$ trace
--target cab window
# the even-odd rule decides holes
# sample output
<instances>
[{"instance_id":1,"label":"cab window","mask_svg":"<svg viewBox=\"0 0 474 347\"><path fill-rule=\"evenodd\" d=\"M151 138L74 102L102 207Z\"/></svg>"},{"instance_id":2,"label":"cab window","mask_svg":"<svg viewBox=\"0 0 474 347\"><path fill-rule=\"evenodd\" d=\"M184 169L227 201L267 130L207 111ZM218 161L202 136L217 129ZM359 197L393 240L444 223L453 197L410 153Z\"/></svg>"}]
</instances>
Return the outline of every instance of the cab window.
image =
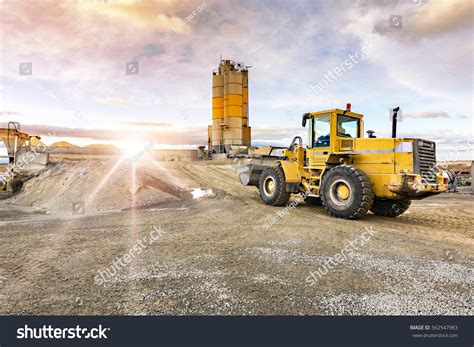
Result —
<instances>
[{"instance_id":1,"label":"cab window","mask_svg":"<svg viewBox=\"0 0 474 347\"><path fill-rule=\"evenodd\" d=\"M338 115L337 118L337 135L341 137L357 138L359 133L359 125L360 121L359 119L344 115Z\"/></svg>"},{"instance_id":2,"label":"cab window","mask_svg":"<svg viewBox=\"0 0 474 347\"><path fill-rule=\"evenodd\" d=\"M329 147L330 143L330 114L322 116L316 117L314 119L314 125L315 133L314 140L315 138L314 146L315 148L322 147Z\"/></svg>"},{"instance_id":3,"label":"cab window","mask_svg":"<svg viewBox=\"0 0 474 347\"><path fill-rule=\"evenodd\" d=\"M7 149L5 145L4 144L3 140L0 139L0 164L8 164L9 162L9 158Z\"/></svg>"}]
</instances>

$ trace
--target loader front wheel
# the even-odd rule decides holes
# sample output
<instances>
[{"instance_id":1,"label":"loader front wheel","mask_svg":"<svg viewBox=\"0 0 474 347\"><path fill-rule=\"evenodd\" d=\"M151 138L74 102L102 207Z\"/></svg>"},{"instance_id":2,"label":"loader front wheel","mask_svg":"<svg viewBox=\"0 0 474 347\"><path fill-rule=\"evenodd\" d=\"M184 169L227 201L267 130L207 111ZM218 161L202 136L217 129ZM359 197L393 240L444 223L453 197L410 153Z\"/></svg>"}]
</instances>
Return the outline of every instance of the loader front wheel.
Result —
<instances>
[{"instance_id":1,"label":"loader front wheel","mask_svg":"<svg viewBox=\"0 0 474 347\"><path fill-rule=\"evenodd\" d=\"M276 206L281 206L286 204L289 200L291 193L286 191L286 183L284 174L283 169L279 166L274 167L269 167L264 170L260 176L259 181L259 187L260 195L262 199L266 204Z\"/></svg>"},{"instance_id":2,"label":"loader front wheel","mask_svg":"<svg viewBox=\"0 0 474 347\"><path fill-rule=\"evenodd\" d=\"M396 217L404 213L408 209L411 204L411 200L404 199L398 200L394 200L386 199L382 200L376 199L372 205L371 210L375 215L389 217Z\"/></svg>"},{"instance_id":3,"label":"loader front wheel","mask_svg":"<svg viewBox=\"0 0 474 347\"><path fill-rule=\"evenodd\" d=\"M321 198L323 205L330 215L338 218L351 219L357 219L368 213L373 203L374 195L371 184L367 176L364 172L357 168L345 164L334 167L324 176L321 188Z\"/></svg>"}]
</instances>

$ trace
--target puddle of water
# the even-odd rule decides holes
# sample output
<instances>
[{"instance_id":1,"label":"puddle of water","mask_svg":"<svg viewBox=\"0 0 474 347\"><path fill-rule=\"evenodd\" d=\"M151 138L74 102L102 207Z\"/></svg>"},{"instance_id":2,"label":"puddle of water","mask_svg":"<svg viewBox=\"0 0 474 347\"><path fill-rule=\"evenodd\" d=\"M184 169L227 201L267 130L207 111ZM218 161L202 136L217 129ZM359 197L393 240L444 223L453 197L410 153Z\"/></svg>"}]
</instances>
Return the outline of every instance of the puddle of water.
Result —
<instances>
[{"instance_id":1,"label":"puddle of water","mask_svg":"<svg viewBox=\"0 0 474 347\"><path fill-rule=\"evenodd\" d=\"M194 199L198 199L203 197L207 197L213 195L213 193L212 189L206 189L196 188L191 191L192 196Z\"/></svg>"}]
</instances>

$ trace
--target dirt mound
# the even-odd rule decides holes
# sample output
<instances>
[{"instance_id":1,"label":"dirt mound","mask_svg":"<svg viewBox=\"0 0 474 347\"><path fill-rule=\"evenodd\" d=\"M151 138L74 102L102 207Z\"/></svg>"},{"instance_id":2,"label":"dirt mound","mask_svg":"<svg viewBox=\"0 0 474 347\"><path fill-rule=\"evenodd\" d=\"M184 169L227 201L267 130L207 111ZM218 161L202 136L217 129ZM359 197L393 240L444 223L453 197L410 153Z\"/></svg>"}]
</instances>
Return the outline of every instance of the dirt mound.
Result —
<instances>
[{"instance_id":1,"label":"dirt mound","mask_svg":"<svg viewBox=\"0 0 474 347\"><path fill-rule=\"evenodd\" d=\"M115 145L109 144L91 144L83 147L84 148L101 149L118 150L118 149Z\"/></svg>"},{"instance_id":2,"label":"dirt mound","mask_svg":"<svg viewBox=\"0 0 474 347\"><path fill-rule=\"evenodd\" d=\"M91 213L100 211L121 210L137 207L185 203L187 201L193 199L191 188L178 180L163 167L152 166L148 163L133 165L127 159L118 164L117 159L108 161L94 159L92 160L70 161L65 160L48 164L47 168L38 175L25 182L22 190L8 201L13 204L34 206L47 212L73 214Z\"/></svg>"},{"instance_id":3,"label":"dirt mound","mask_svg":"<svg viewBox=\"0 0 474 347\"><path fill-rule=\"evenodd\" d=\"M75 148L80 147L65 141L61 141L54 143L50 146L54 148L59 147Z\"/></svg>"},{"instance_id":4,"label":"dirt mound","mask_svg":"<svg viewBox=\"0 0 474 347\"><path fill-rule=\"evenodd\" d=\"M30 140L30 145L33 147L39 147L43 148L46 147L44 143L42 141L35 137L31 137Z\"/></svg>"}]
</instances>

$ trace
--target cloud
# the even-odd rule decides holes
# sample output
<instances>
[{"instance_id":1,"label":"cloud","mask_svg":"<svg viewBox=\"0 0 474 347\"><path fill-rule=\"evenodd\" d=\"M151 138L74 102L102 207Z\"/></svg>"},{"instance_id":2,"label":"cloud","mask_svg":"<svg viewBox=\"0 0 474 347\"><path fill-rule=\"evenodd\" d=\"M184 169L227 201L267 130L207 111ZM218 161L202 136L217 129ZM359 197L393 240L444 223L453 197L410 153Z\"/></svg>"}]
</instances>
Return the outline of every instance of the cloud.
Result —
<instances>
[{"instance_id":1,"label":"cloud","mask_svg":"<svg viewBox=\"0 0 474 347\"><path fill-rule=\"evenodd\" d=\"M369 0L333 2L327 1L268 2L224 0L213 2L180 30L175 24L181 22L199 6L202 0L172 1L110 0L106 3L91 1L62 1L55 5L38 1L6 1L0 17L4 58L1 70L3 109L21 111L21 123L34 124L41 120L47 133L53 125L72 136L117 137L102 129L75 132L75 128L92 126L97 128L129 120L148 125L128 125L143 130L156 130L163 141L201 143L207 138L205 126L193 130L168 127L163 131L149 122L202 125L211 122L211 73L217 66L220 56L253 65L250 71L250 122L255 143L287 143L298 133L299 117L303 112L340 107L351 101L355 110L365 114L370 128L386 127L384 113L399 102L406 118L435 119L434 128L461 130L472 126L467 118L472 117L472 33L467 26L465 13L471 13L472 2L423 0L420 7L410 0L376 1ZM321 98L308 100L307 93L310 84L315 84L325 72L337 66L352 53L360 51L363 42L376 42L376 47L366 59L336 81ZM399 30L373 31L379 21L388 24L390 14L403 14L403 28ZM33 77L18 77L18 62L33 61ZM123 67L134 58L140 58L139 76L127 76ZM85 115L85 121L71 115L76 109ZM172 36L165 42L161 42L169 31ZM329 24L317 18L333 18ZM412 115L407 110L421 110ZM288 113L298 118L284 117ZM87 119L96 120L93 126Z\"/></svg>"},{"instance_id":2,"label":"cloud","mask_svg":"<svg viewBox=\"0 0 474 347\"><path fill-rule=\"evenodd\" d=\"M458 1L449 0L451 1L431 1L424 6L420 6L420 12L413 18L414 32L418 34L419 37L441 34L462 29L472 29L472 24L473 2L464 0Z\"/></svg>"},{"instance_id":3,"label":"cloud","mask_svg":"<svg viewBox=\"0 0 474 347\"><path fill-rule=\"evenodd\" d=\"M448 1L428 1L424 2L420 6L409 5L398 7L392 7L391 13L399 11L402 15L402 21L400 29L390 27L389 18L379 19L374 26L374 32L384 35L388 35L401 40L420 40L418 39L444 34L459 30L465 29L470 30L472 25L473 1L460 0L456 1L452 0Z\"/></svg>"},{"instance_id":4,"label":"cloud","mask_svg":"<svg viewBox=\"0 0 474 347\"><path fill-rule=\"evenodd\" d=\"M418 112L405 112L401 115L405 118L421 119L428 118L451 118L466 119L470 118L466 115L462 114L456 114L454 115L444 111L422 111Z\"/></svg>"},{"instance_id":5,"label":"cloud","mask_svg":"<svg viewBox=\"0 0 474 347\"><path fill-rule=\"evenodd\" d=\"M279 141L290 138L290 136L292 140L293 137L298 135L301 136L301 133L306 134L307 129L300 127L283 128L274 126L262 126L252 127L252 138L256 139L267 140L272 140Z\"/></svg>"},{"instance_id":6,"label":"cloud","mask_svg":"<svg viewBox=\"0 0 474 347\"><path fill-rule=\"evenodd\" d=\"M20 112L12 111L0 111L0 116L15 116L20 115Z\"/></svg>"},{"instance_id":7,"label":"cloud","mask_svg":"<svg viewBox=\"0 0 474 347\"><path fill-rule=\"evenodd\" d=\"M132 59L135 60L140 60L141 58L148 57L154 57L159 56L165 53L165 51L164 47L160 44L149 43L151 44L147 44L139 54Z\"/></svg>"},{"instance_id":8,"label":"cloud","mask_svg":"<svg viewBox=\"0 0 474 347\"><path fill-rule=\"evenodd\" d=\"M101 104L116 106L123 106L128 105L131 103L127 100L119 98L107 97L99 97L101 98L96 98L96 101Z\"/></svg>"},{"instance_id":9,"label":"cloud","mask_svg":"<svg viewBox=\"0 0 474 347\"><path fill-rule=\"evenodd\" d=\"M168 127L172 126L171 123L167 122L156 122L136 121L131 121L129 122L122 122L119 124L136 127L161 127Z\"/></svg>"},{"instance_id":10,"label":"cloud","mask_svg":"<svg viewBox=\"0 0 474 347\"><path fill-rule=\"evenodd\" d=\"M410 102L417 103L428 102L438 108L443 108L452 113L469 112L472 96L472 58L473 46L471 21L467 18L472 17L472 1L430 1L422 0L420 7L410 1L399 2L394 6L368 6L363 14L359 11L347 11L346 25L343 29L344 32L358 38L361 42L376 41L378 46L370 56L370 65L365 80L374 79L381 82L380 89L371 91L381 95L380 100L391 98L396 102L406 96L393 96L390 90L405 94ZM399 15L403 16L401 28L389 28L389 15Z\"/></svg>"},{"instance_id":11,"label":"cloud","mask_svg":"<svg viewBox=\"0 0 474 347\"><path fill-rule=\"evenodd\" d=\"M423 112L409 112L403 113L403 117L406 118L453 118L447 113L449 112L439 111L425 111Z\"/></svg>"},{"instance_id":12,"label":"cloud","mask_svg":"<svg viewBox=\"0 0 474 347\"><path fill-rule=\"evenodd\" d=\"M98 6L94 1L87 3L81 3L79 9L83 11L89 11L96 14L110 18L113 22L124 21L136 27L143 28L152 28L164 31L171 29L176 32L185 32L189 31L189 27L187 27L183 19L177 16L165 14L166 6L162 6L163 2L141 1L122 1L110 2Z\"/></svg>"}]
</instances>

